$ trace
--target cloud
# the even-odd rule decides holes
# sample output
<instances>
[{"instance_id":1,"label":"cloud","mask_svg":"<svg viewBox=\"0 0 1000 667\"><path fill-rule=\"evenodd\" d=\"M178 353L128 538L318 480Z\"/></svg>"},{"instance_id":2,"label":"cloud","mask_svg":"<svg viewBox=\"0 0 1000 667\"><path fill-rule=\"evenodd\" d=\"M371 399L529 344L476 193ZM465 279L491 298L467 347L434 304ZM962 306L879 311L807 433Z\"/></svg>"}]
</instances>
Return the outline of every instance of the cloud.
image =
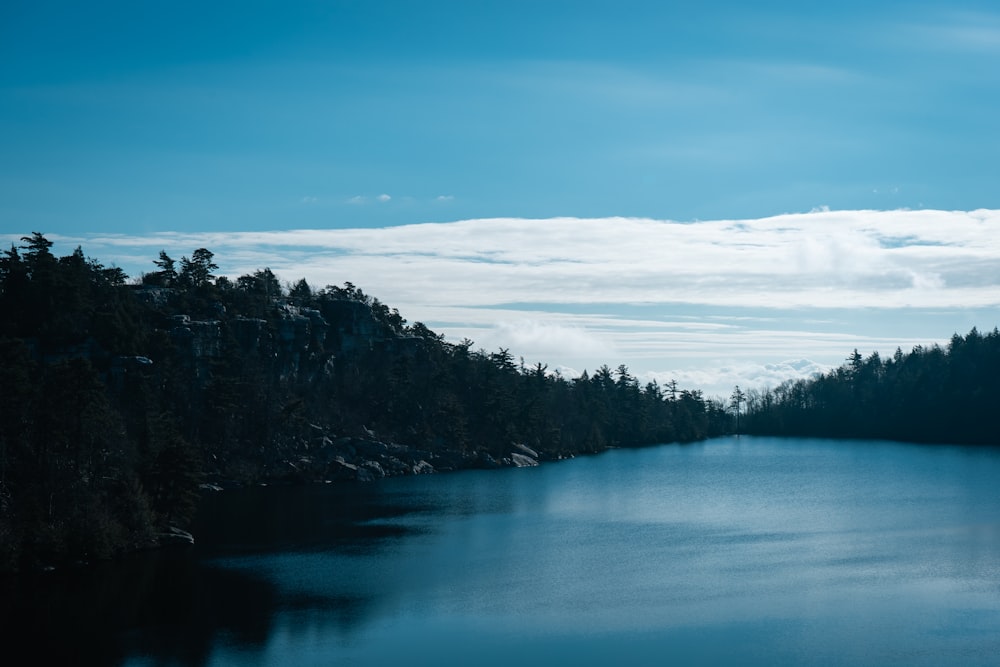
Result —
<instances>
[{"instance_id":1,"label":"cloud","mask_svg":"<svg viewBox=\"0 0 1000 667\"><path fill-rule=\"evenodd\" d=\"M419 320L456 341L466 336L487 349L506 347L525 360L580 370L626 362L638 376L663 377L667 371L707 386L770 383L814 371L775 362L794 354L820 365L839 364L853 348L890 354L896 348L929 343L972 328L990 329L997 323L974 318L1000 307L1000 211L833 211L823 209L758 219L687 222L632 218L497 218L373 228L59 236L50 237L65 253L82 244L87 254L118 265L133 275L150 270L160 248L177 257L203 246L214 251L222 273L235 277L268 266L285 282L305 277L315 287L352 281L414 321Z\"/></svg>"},{"instance_id":2,"label":"cloud","mask_svg":"<svg viewBox=\"0 0 1000 667\"><path fill-rule=\"evenodd\" d=\"M369 197L362 195L355 195L346 200L347 204L358 205L365 204L371 201ZM384 203L389 201L393 198L388 194L382 193L373 198L376 202Z\"/></svg>"},{"instance_id":3,"label":"cloud","mask_svg":"<svg viewBox=\"0 0 1000 667\"><path fill-rule=\"evenodd\" d=\"M232 273L254 268L263 260L276 270L300 273L318 284L370 276L371 290L404 302L481 307L514 302L549 303L673 303L739 307L775 308L986 307L1000 305L1000 212L887 211L821 211L751 220L726 220L691 223L627 218L484 219L378 228L244 232L66 237L67 241L119 251L128 247L211 247Z\"/></svg>"},{"instance_id":4,"label":"cloud","mask_svg":"<svg viewBox=\"0 0 1000 667\"><path fill-rule=\"evenodd\" d=\"M1000 52L1000 14L984 12L952 11L943 13L932 21L903 25L898 32L899 38L912 48L942 51L968 52L993 55Z\"/></svg>"},{"instance_id":5,"label":"cloud","mask_svg":"<svg viewBox=\"0 0 1000 667\"><path fill-rule=\"evenodd\" d=\"M645 376L663 386L675 379L679 388L698 387L709 397L717 397L726 400L736 385L744 389L774 387L788 380L807 379L831 369L831 364L821 364L808 359L791 359L772 363L743 362L714 366L681 368L672 370L649 373Z\"/></svg>"},{"instance_id":6,"label":"cloud","mask_svg":"<svg viewBox=\"0 0 1000 667\"><path fill-rule=\"evenodd\" d=\"M452 195L440 195L435 198L435 201L442 202L449 202L454 200L456 198Z\"/></svg>"},{"instance_id":7,"label":"cloud","mask_svg":"<svg viewBox=\"0 0 1000 667\"><path fill-rule=\"evenodd\" d=\"M313 204L318 202L318 198L314 196L305 196L301 198L300 203L307 204Z\"/></svg>"},{"instance_id":8,"label":"cloud","mask_svg":"<svg viewBox=\"0 0 1000 667\"><path fill-rule=\"evenodd\" d=\"M497 323L493 330L480 337L481 343L489 349L502 346L522 350L531 350L538 359L551 358L555 356L576 357L613 358L618 354L611 340L581 326L569 326L548 320L528 319L504 320Z\"/></svg>"}]
</instances>

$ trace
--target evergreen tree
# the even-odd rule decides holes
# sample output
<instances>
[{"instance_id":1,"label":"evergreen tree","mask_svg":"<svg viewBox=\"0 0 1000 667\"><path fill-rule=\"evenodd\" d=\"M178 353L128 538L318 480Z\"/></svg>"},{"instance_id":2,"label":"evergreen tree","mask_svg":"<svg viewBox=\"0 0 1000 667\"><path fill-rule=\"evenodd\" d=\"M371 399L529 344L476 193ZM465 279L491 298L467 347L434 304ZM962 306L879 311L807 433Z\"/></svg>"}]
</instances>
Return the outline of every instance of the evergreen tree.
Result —
<instances>
[{"instance_id":1,"label":"evergreen tree","mask_svg":"<svg viewBox=\"0 0 1000 667\"><path fill-rule=\"evenodd\" d=\"M191 259L182 256L181 263L181 269L178 275L178 281L182 286L198 288L208 285L215 277L212 272L220 267L213 260L215 254L204 248L200 248L193 251Z\"/></svg>"},{"instance_id":2,"label":"evergreen tree","mask_svg":"<svg viewBox=\"0 0 1000 667\"><path fill-rule=\"evenodd\" d=\"M174 260L163 250L160 250L159 258L153 262L160 270L154 275L156 278L154 283L164 287L172 287L177 283L178 277Z\"/></svg>"}]
</instances>

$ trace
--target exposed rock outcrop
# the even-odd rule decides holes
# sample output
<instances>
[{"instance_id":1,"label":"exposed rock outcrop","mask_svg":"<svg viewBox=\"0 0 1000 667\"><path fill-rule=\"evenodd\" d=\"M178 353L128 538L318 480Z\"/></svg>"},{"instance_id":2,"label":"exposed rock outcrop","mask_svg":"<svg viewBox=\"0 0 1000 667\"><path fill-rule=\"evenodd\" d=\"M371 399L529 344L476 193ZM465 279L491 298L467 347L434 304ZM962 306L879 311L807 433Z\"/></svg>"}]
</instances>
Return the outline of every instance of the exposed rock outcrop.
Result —
<instances>
[{"instance_id":1,"label":"exposed rock outcrop","mask_svg":"<svg viewBox=\"0 0 1000 667\"><path fill-rule=\"evenodd\" d=\"M538 460L530 456L512 451L510 458L514 466L519 467L531 467L539 465Z\"/></svg>"}]
</instances>

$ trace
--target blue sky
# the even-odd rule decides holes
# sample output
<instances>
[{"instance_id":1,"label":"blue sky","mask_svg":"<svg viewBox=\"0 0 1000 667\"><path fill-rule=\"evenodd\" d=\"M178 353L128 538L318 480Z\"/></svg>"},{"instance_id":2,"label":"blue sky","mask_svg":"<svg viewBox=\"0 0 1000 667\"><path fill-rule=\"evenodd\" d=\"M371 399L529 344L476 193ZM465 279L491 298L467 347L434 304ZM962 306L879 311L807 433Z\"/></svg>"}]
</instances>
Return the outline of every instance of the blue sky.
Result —
<instances>
[{"instance_id":1,"label":"blue sky","mask_svg":"<svg viewBox=\"0 0 1000 667\"><path fill-rule=\"evenodd\" d=\"M32 3L15 1L0 6L0 236L5 244L33 230L138 275L162 247L177 256L208 246L229 274L271 265L287 281L304 276L317 285L349 281L454 339L466 335L488 349L500 346L571 372L625 362L641 377L669 378L721 393L727 385L768 383L840 362L854 348L885 353L999 323L1000 271L996 209L1000 209L1000 12L993 3L591 2L262 2Z\"/></svg>"}]
</instances>

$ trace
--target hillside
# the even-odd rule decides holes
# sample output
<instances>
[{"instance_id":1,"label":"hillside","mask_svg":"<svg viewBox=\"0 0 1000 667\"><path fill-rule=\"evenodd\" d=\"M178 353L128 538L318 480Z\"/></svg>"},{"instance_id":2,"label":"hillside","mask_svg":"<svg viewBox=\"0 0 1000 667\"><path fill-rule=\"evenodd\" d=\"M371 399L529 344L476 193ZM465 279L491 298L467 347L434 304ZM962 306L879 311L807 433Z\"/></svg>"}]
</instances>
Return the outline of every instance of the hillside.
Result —
<instances>
[{"instance_id":1,"label":"hillside","mask_svg":"<svg viewBox=\"0 0 1000 667\"><path fill-rule=\"evenodd\" d=\"M84 255L82 248L56 258L46 237L36 232L0 256L0 418L0 571L106 557L182 537L204 489L261 482L357 481L462 468L533 464L621 446L701 439L727 430L730 420L722 406L696 392L640 384L625 366L601 368L571 380L549 372L544 363L526 367L506 350L473 350L473 341L449 342L419 322L409 324L400 314L350 283L314 289L303 279L286 288L267 268L233 279L217 275L213 252L201 247L177 261L162 252L152 263L156 270L133 279Z\"/></svg>"}]
</instances>

